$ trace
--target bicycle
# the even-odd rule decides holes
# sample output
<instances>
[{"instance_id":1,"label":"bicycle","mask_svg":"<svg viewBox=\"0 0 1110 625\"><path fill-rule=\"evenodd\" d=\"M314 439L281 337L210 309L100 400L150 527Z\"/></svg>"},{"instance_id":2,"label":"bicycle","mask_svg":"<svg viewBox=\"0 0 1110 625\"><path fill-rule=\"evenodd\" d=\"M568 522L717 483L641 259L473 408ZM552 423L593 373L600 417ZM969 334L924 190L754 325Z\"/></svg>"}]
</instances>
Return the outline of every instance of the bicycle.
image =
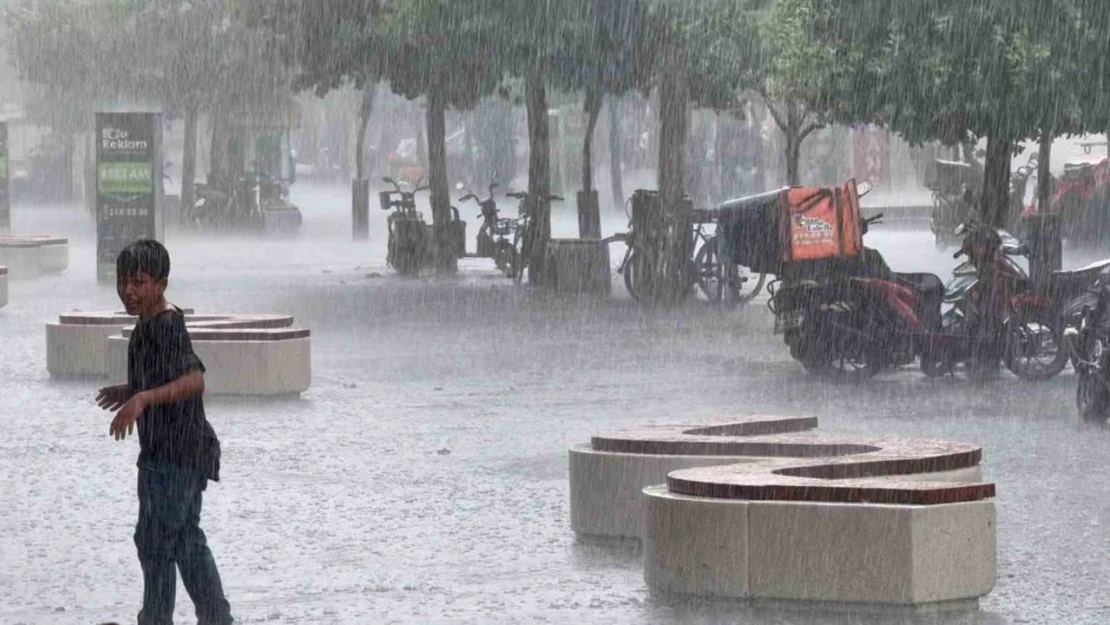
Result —
<instances>
[{"instance_id":1,"label":"bicycle","mask_svg":"<svg viewBox=\"0 0 1110 625\"><path fill-rule=\"evenodd\" d=\"M705 227L707 221L695 220L692 226L693 244L696 251L684 271L682 299L696 291L710 303L724 303L728 305L744 304L755 298L765 284L767 274L759 273L753 279L746 268L731 260L732 256L723 237L716 233L708 234ZM627 233L607 237L606 242L623 241L627 245L625 255L617 271L622 275L627 291L634 300L647 301L655 296L654 278L658 273L656 265L660 260L654 248L646 244L630 219Z\"/></svg>"},{"instance_id":2,"label":"bicycle","mask_svg":"<svg viewBox=\"0 0 1110 625\"><path fill-rule=\"evenodd\" d=\"M735 262L724 238L715 233L711 236L706 235L701 224L695 226L695 239L703 241L693 258L693 270L696 287L707 301L731 306L746 304L755 298L762 290L766 282L766 273L750 272L749 269Z\"/></svg>"}]
</instances>

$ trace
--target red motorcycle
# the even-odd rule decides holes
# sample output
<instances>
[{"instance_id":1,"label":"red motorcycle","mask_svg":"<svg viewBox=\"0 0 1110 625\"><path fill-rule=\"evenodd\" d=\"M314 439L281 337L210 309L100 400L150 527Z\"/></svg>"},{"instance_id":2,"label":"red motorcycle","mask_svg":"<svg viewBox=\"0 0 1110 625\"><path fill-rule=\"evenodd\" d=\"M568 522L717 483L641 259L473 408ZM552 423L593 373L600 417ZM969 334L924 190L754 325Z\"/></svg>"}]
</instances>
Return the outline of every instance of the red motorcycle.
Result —
<instances>
[{"instance_id":1,"label":"red motorcycle","mask_svg":"<svg viewBox=\"0 0 1110 625\"><path fill-rule=\"evenodd\" d=\"M774 289L771 305L776 317L776 333L782 333L792 356L810 371L843 379L865 379L886 368L911 364L918 359L925 374L932 376L951 372L961 364L972 370L995 370L1000 362L1023 379L1042 380L1059 373L1058 359L1068 357L1049 301L1031 291L1024 271L1003 252L1002 239L996 231L980 225L962 231L963 243L956 257L968 255L976 277L960 299L948 302L950 309L942 314L946 290L937 275L921 273L899 273L891 271L878 251L864 247L858 257L831 259L816 266L785 267L781 288ZM873 220L863 221L863 232Z\"/></svg>"}]
</instances>

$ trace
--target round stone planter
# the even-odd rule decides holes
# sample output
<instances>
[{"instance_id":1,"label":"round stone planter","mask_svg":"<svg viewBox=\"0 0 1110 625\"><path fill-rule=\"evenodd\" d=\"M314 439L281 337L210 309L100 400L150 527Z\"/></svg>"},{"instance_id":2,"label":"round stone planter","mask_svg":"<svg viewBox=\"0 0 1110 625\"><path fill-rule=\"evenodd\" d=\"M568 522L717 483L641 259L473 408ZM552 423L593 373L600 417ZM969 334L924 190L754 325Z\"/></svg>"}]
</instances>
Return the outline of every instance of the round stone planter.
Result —
<instances>
[{"instance_id":1,"label":"round stone planter","mask_svg":"<svg viewBox=\"0 0 1110 625\"><path fill-rule=\"evenodd\" d=\"M578 535L637 539L641 537L644 518L644 487L665 482L667 474L678 469L753 461L758 458L741 454L745 449L727 446L729 439L717 434L723 428L733 436L746 438L803 431L817 427L817 419L810 417L776 417L754 416L698 424L649 426L593 437L590 443L572 447L569 451L569 484L571 527Z\"/></svg>"},{"instance_id":2,"label":"round stone planter","mask_svg":"<svg viewBox=\"0 0 1110 625\"><path fill-rule=\"evenodd\" d=\"M45 275L63 272L69 267L68 239L45 236L0 236L0 265L7 265L11 279L31 279Z\"/></svg>"},{"instance_id":3,"label":"round stone planter","mask_svg":"<svg viewBox=\"0 0 1110 625\"><path fill-rule=\"evenodd\" d=\"M808 602L931 609L972 607L994 588L996 577L996 523L993 484L979 481L979 447L938 441L813 441L809 453L789 450L794 457L771 457L744 463L677 470L668 475L666 483L645 488L644 577L651 590L662 594L760 602Z\"/></svg>"},{"instance_id":4,"label":"round stone planter","mask_svg":"<svg viewBox=\"0 0 1110 625\"><path fill-rule=\"evenodd\" d=\"M123 312L79 312L60 315L58 321L46 324L47 367L52 377L69 378L103 378L109 375L109 337L121 335L124 330L132 328L137 319ZM287 315L198 315L186 309L186 323L191 333L197 329L267 329L290 328L294 319Z\"/></svg>"},{"instance_id":5,"label":"round stone planter","mask_svg":"<svg viewBox=\"0 0 1110 625\"><path fill-rule=\"evenodd\" d=\"M194 350L205 366L205 393L209 395L262 396L295 396L308 389L311 382L311 346L309 330L296 328L240 329L189 327L189 334ZM121 334L108 337L108 359L109 379L111 383L127 382L127 348L132 328L126 328Z\"/></svg>"}]
</instances>

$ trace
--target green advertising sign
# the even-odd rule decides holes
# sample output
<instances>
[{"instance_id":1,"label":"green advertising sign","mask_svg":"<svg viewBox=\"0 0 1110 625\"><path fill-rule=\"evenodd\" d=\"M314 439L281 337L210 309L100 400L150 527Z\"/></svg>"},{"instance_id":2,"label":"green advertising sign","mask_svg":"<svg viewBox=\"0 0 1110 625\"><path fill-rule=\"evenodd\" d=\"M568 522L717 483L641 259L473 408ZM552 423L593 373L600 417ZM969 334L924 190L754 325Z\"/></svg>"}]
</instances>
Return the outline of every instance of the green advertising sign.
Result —
<instances>
[{"instance_id":1,"label":"green advertising sign","mask_svg":"<svg viewBox=\"0 0 1110 625\"><path fill-rule=\"evenodd\" d=\"M102 113L96 115L97 161L97 276L101 282L114 281L116 257L123 248L140 239L161 239L157 191L153 182L161 177L161 116L155 113Z\"/></svg>"},{"instance_id":2,"label":"green advertising sign","mask_svg":"<svg viewBox=\"0 0 1110 625\"><path fill-rule=\"evenodd\" d=\"M144 194L153 192L152 179L152 164L141 162L108 162L98 164L98 193L107 194Z\"/></svg>"}]
</instances>

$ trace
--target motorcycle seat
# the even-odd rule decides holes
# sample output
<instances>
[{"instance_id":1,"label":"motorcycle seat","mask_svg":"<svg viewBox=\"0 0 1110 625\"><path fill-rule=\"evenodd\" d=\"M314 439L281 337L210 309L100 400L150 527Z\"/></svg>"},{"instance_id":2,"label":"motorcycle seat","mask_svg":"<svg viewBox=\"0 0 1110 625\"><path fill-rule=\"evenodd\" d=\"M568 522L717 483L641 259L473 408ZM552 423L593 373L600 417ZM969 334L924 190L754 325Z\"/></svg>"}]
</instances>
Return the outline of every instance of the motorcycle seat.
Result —
<instances>
[{"instance_id":1,"label":"motorcycle seat","mask_svg":"<svg viewBox=\"0 0 1110 625\"><path fill-rule=\"evenodd\" d=\"M911 288L915 291L922 294L929 293L937 293L943 296L945 288L943 282L937 275L928 273L906 273L894 272L894 276L896 280Z\"/></svg>"},{"instance_id":2,"label":"motorcycle seat","mask_svg":"<svg viewBox=\"0 0 1110 625\"><path fill-rule=\"evenodd\" d=\"M942 280L934 274L926 273L903 273L893 272L894 278L900 283L914 290L921 299L921 307L922 319L928 327L935 330L941 325L941 309L945 292L945 286Z\"/></svg>"}]
</instances>

